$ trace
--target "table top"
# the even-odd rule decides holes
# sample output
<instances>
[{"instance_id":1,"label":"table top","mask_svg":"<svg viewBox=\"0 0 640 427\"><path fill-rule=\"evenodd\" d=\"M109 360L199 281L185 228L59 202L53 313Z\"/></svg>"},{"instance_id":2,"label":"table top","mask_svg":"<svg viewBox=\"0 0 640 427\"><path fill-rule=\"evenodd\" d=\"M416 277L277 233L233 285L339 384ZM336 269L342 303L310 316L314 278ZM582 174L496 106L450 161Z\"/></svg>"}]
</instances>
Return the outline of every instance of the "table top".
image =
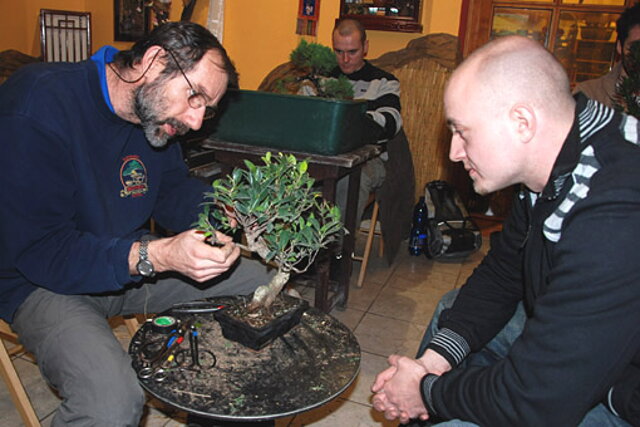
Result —
<instances>
[{"instance_id":1,"label":"table top","mask_svg":"<svg viewBox=\"0 0 640 427\"><path fill-rule=\"evenodd\" d=\"M134 370L138 373L142 387L161 401L191 413L227 421L260 421L289 416L315 408L335 398L351 384L359 372L361 354L357 341L349 329L333 317L314 308L309 308L302 316L300 323L264 349L256 351L225 339L212 313L192 314L165 313L181 322L191 321L197 326L200 357L203 367L189 368L190 360L188 339L179 345L185 350L177 350L175 362L162 365L168 367L159 378L141 378L141 370L149 364L143 361L143 356L152 342L165 342L167 335L160 333L150 320L145 322L132 339L129 350ZM223 304L229 300L223 297L212 299L213 303ZM211 352L216 358L215 367L207 367L213 359L207 352Z\"/></svg>"},{"instance_id":2,"label":"table top","mask_svg":"<svg viewBox=\"0 0 640 427\"><path fill-rule=\"evenodd\" d=\"M358 148L350 152L336 155L325 155L274 148L260 146L219 140L212 138L208 138L202 142L202 146L209 149L246 154L250 154L262 156L268 151L275 152L280 152L293 154L297 157L305 159L317 164L323 164L348 168L351 168L360 164L381 154L384 150L385 146L376 144L368 144Z\"/></svg>"}]
</instances>

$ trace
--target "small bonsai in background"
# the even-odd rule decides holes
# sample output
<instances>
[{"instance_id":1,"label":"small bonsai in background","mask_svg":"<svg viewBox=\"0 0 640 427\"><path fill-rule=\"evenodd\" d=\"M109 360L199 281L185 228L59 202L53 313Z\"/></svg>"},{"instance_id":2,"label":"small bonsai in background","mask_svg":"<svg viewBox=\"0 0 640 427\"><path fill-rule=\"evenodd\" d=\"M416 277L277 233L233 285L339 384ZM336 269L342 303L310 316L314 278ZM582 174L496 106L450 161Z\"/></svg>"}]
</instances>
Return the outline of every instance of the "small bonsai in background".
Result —
<instances>
[{"instance_id":1,"label":"small bonsai in background","mask_svg":"<svg viewBox=\"0 0 640 427\"><path fill-rule=\"evenodd\" d=\"M240 246L277 266L277 272L270 282L257 288L248 307L248 312L256 312L262 308L269 308L292 274L305 272L313 263L319 251L333 241L343 229L339 209L322 200L320 193L313 189L314 179L307 174L307 161L299 161L292 155L280 155L272 157L270 152L262 158L264 165L257 166L245 160L246 169L235 169L227 178L215 180L212 185L214 191L206 194L207 201L199 218L198 228L214 239L215 229L210 220L211 215L225 227L231 228L229 217L235 218L246 239L246 246Z\"/></svg>"},{"instance_id":2,"label":"small bonsai in background","mask_svg":"<svg viewBox=\"0 0 640 427\"><path fill-rule=\"evenodd\" d=\"M613 98L614 104L617 110L625 112L637 118L640 118L640 41L636 41L631 44L629 51L625 55L623 59L623 66L627 74L618 85L616 89L616 93Z\"/></svg>"},{"instance_id":3,"label":"small bonsai in background","mask_svg":"<svg viewBox=\"0 0 640 427\"><path fill-rule=\"evenodd\" d=\"M290 53L290 60L295 70L295 76L289 76L278 81L276 86L279 93L298 93L341 100L352 99L354 94L350 81L343 75L338 78L329 77L330 73L338 65L335 55L331 48L317 43L308 43L303 39L295 50Z\"/></svg>"}]
</instances>

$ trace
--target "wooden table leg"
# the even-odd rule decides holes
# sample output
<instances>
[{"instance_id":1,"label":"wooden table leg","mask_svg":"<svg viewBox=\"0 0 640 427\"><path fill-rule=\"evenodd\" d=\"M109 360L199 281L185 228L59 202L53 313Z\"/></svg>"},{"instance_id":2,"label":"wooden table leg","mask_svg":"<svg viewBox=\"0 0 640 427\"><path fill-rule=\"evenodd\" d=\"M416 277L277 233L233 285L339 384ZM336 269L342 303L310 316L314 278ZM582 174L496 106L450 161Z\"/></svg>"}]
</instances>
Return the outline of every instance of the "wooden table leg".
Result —
<instances>
[{"instance_id":1,"label":"wooden table leg","mask_svg":"<svg viewBox=\"0 0 640 427\"><path fill-rule=\"evenodd\" d=\"M329 290L331 282L330 278L332 263L334 256L333 252L329 249L320 254L316 262L317 274L316 279L317 281L315 291L315 307L325 313L329 313L334 306L333 298L329 299ZM333 178L326 178L322 180L322 192L324 200L334 204L335 198L337 179Z\"/></svg>"},{"instance_id":2,"label":"wooden table leg","mask_svg":"<svg viewBox=\"0 0 640 427\"><path fill-rule=\"evenodd\" d=\"M356 218L360 183L361 170L361 166L356 166L348 176L349 181L348 188L346 209L344 223L348 233L343 239L342 254L339 264L339 268L337 277L338 285L337 299L336 302L341 308L345 308L348 300L349 290L349 285L352 268L352 256L355 246L355 236L358 218Z\"/></svg>"}]
</instances>

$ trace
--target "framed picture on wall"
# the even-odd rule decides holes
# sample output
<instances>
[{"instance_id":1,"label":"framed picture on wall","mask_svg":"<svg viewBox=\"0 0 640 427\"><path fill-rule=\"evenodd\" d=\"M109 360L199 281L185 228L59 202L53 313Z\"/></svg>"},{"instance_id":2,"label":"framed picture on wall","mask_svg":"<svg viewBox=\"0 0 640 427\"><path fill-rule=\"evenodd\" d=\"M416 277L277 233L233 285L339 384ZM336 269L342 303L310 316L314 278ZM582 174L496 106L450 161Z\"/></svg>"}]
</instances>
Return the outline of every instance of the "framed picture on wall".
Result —
<instances>
[{"instance_id":1,"label":"framed picture on wall","mask_svg":"<svg viewBox=\"0 0 640 427\"><path fill-rule=\"evenodd\" d=\"M301 0L300 10L299 11L300 17L313 18L317 20L318 16L318 10L317 6L318 0Z\"/></svg>"},{"instance_id":2,"label":"framed picture on wall","mask_svg":"<svg viewBox=\"0 0 640 427\"><path fill-rule=\"evenodd\" d=\"M317 24L319 17L319 6L320 0L299 0L299 9L296 30L296 34L315 36Z\"/></svg>"},{"instance_id":3,"label":"framed picture on wall","mask_svg":"<svg viewBox=\"0 0 640 427\"><path fill-rule=\"evenodd\" d=\"M141 0L114 0L114 41L136 41L149 32L149 12L148 8L144 6L145 1Z\"/></svg>"}]
</instances>

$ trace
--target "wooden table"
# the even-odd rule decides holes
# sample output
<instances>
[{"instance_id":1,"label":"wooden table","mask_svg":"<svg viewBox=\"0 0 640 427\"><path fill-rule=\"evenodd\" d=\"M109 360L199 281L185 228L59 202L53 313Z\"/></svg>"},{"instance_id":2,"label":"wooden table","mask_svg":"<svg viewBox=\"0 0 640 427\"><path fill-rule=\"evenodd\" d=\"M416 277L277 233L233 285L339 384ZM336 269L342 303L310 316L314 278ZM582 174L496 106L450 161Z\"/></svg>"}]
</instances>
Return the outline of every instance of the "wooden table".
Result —
<instances>
[{"instance_id":1,"label":"wooden table","mask_svg":"<svg viewBox=\"0 0 640 427\"><path fill-rule=\"evenodd\" d=\"M327 201L335 203L337 181L348 174L349 178L346 212L343 212L345 226L349 232L344 239L341 253L337 261L331 263L330 269L326 264L319 266L315 295L315 306L327 314L336 304L344 308L348 300L349 284L352 266L352 255L354 250L357 221L356 215L361 167L368 160L380 155L384 149L379 145L366 145L348 153L330 156L242 144L212 139L207 139L201 144L206 148L210 149L214 152L215 160L221 164L223 174L229 174L234 167L244 167L244 159L249 160L255 163L261 163L261 158L266 152L270 151L274 153L281 152L294 155L299 159L307 160L309 174L320 183L323 196ZM336 278L336 293L330 294L330 275Z\"/></svg>"},{"instance_id":2,"label":"wooden table","mask_svg":"<svg viewBox=\"0 0 640 427\"><path fill-rule=\"evenodd\" d=\"M145 322L132 338L129 348L133 368L138 374L140 383L145 390L161 401L195 415L227 421L248 422L264 421L289 416L318 407L339 395L352 383L359 371L361 355L357 340L348 328L331 316L311 306L302 316L300 323L260 351L255 351L224 338L213 313L193 314L181 314L165 313L180 322L189 322L197 327L201 367L191 367L190 344L187 337L178 345L173 362L164 362L162 377L149 377L141 370L148 366L149 349L164 344L170 335L159 333L150 320ZM215 304L228 302L230 297L211 298ZM216 358L215 367L208 363L214 359L203 353L211 352Z\"/></svg>"}]
</instances>

